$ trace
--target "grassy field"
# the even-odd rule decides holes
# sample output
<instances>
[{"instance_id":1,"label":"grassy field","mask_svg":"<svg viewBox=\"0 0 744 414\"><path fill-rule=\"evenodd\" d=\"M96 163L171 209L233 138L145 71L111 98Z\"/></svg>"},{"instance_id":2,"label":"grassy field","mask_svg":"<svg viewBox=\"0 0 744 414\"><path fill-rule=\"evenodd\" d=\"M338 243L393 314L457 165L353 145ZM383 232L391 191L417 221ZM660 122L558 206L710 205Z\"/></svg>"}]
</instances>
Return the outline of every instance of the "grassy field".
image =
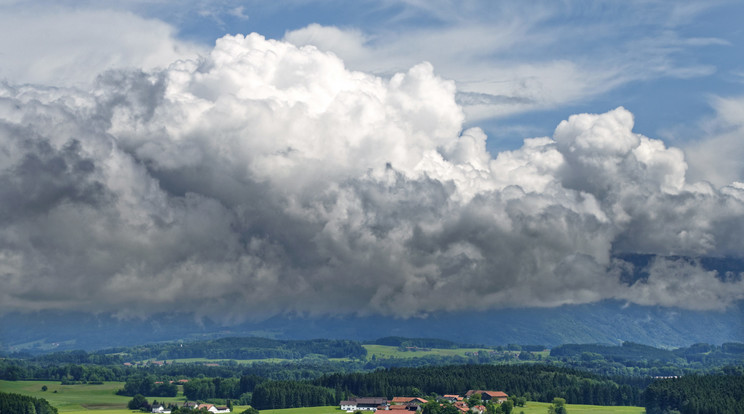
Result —
<instances>
[{"instance_id":1,"label":"grassy field","mask_svg":"<svg viewBox=\"0 0 744 414\"><path fill-rule=\"evenodd\" d=\"M418 358L431 355L442 356L465 356L466 352L488 352L488 349L476 348L439 349L433 348L427 351L423 351L419 350L415 351L400 351L398 347L392 346L366 344L362 346L367 349L367 360L371 359L374 354L378 358Z\"/></svg>"},{"instance_id":2,"label":"grassy field","mask_svg":"<svg viewBox=\"0 0 744 414\"><path fill-rule=\"evenodd\" d=\"M568 414L645 414L645 409L641 407L620 407L598 406L584 405L566 404ZM344 413L336 406L329 406L327 407L315 407L288 409L268 410L262 411L262 414L339 414ZM520 414L523 410L525 414L546 414L550 403L529 402L523 407L515 407L513 414ZM239 413L241 411L234 410Z\"/></svg>"},{"instance_id":3,"label":"grassy field","mask_svg":"<svg viewBox=\"0 0 744 414\"><path fill-rule=\"evenodd\" d=\"M567 404L568 414L645 414L645 410L641 407L613 407ZM261 414L340 414L344 413L336 406L331 406L327 407L315 407L269 410L264 410ZM513 413L518 414L522 412L525 414L546 414L549 404L547 403L530 402L524 407L516 407ZM65 414L130 414L138 412L125 409L119 409L117 410L96 410L92 413L91 410L66 411ZM233 412L239 414L249 406L235 406Z\"/></svg>"},{"instance_id":4,"label":"grassy field","mask_svg":"<svg viewBox=\"0 0 744 414\"><path fill-rule=\"evenodd\" d=\"M62 385L58 382L52 381L0 381L0 391L17 393L45 399L59 409L60 413L69 414L130 414L134 412L127 409L126 404L132 397L120 396L114 393L123 386L123 382L107 382L101 385ZM641 407L616 407L567 404L568 413L574 414L645 414L645 409ZM325 407L315 407L269 410L264 410L262 414L342 414L338 406L327 406ZM515 407L514 414L545 414L550 404L537 402L529 402L523 407ZM178 396L171 398L156 397L159 402L166 402L183 403L185 399L180 392ZM236 405L233 412L239 413L249 407ZM44 384L49 388L46 392L40 390ZM148 400L153 401L152 396Z\"/></svg>"},{"instance_id":5,"label":"grassy field","mask_svg":"<svg viewBox=\"0 0 744 414\"><path fill-rule=\"evenodd\" d=\"M566 404L566 409L569 414L645 414L645 409L641 407L615 406L598 406L588 405ZM524 412L524 414L546 414L550 405L549 403L534 402L529 402L523 407L515 407L512 413L517 414Z\"/></svg>"},{"instance_id":6,"label":"grassy field","mask_svg":"<svg viewBox=\"0 0 744 414\"><path fill-rule=\"evenodd\" d=\"M97 414L109 414L105 411L124 412L131 412L125 408L131 397L115 395L115 391L123 388L124 382L106 382L101 385L60 385L59 381L0 381L0 391L16 393L46 399L62 413L95 410ZM178 396L173 398L161 397L155 397L160 402L183 402L184 398L180 392ZM48 387L48 391L40 391L43 385ZM153 397L148 399L152 401Z\"/></svg>"},{"instance_id":7,"label":"grassy field","mask_svg":"<svg viewBox=\"0 0 744 414\"><path fill-rule=\"evenodd\" d=\"M425 351L421 350L411 351L402 351L396 346L392 346L368 344L361 345L367 350L366 360L371 360L374 354L377 358L395 358L408 359L419 358L433 355L436 356L461 356L465 357L466 353L481 352L490 352L494 350L483 348L469 348L443 349L431 348ZM298 361L294 359L271 358L261 359L240 359L236 360L226 359L190 358L182 358L180 359L167 359L167 362L184 363L213 363L226 364L231 361L241 364L249 364L257 362L261 362L278 363L290 361ZM549 355L551 351L541 351L539 352L533 352L533 355L539 355L545 360ZM331 361L349 361L352 359L346 358L327 358ZM500 354L507 354L518 355L520 351L501 351ZM136 361L142 363L155 360L149 358L148 360Z\"/></svg>"}]
</instances>

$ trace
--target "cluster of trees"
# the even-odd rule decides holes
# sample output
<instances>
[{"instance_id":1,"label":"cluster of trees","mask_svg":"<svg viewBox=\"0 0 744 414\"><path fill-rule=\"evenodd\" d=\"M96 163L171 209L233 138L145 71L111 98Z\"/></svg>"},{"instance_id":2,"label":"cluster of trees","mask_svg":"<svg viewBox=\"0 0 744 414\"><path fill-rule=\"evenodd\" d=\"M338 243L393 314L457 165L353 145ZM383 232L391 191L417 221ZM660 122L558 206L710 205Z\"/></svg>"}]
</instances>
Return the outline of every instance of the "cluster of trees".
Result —
<instances>
[{"instance_id":1,"label":"cluster of trees","mask_svg":"<svg viewBox=\"0 0 744 414\"><path fill-rule=\"evenodd\" d=\"M359 357L366 352L359 343L352 341L318 340L304 341L279 341L261 338L224 338L218 340L176 344L159 344L89 353L82 351L69 351L22 359L10 358L0 360L0 379L14 380L27 379L40 379L76 382L124 381L132 375L148 373L164 380L188 377L231 377L241 375L255 375L274 380L310 380L329 373L370 372L381 368L504 363L517 364L522 361L538 359L540 355L532 352L542 349L541 345L511 345L493 348L493 352L485 352L464 356L447 356L427 355L415 358L374 358L369 361L351 358L343 361L327 359L336 356ZM554 348L542 363L563 367L577 368L605 376L626 377L680 376L695 373L717 373L726 365L744 366L744 343L727 343L720 346L698 344L670 351L632 343L626 343L621 346L597 345L565 345ZM210 367L197 364L168 364L164 366L136 367L124 367L122 353L143 357L184 356L219 356L236 355L293 356L304 355L303 359L294 359L279 363L269 362L240 365L233 361ZM384 344L439 348L456 346L452 342L435 339L411 339L399 337L387 337L373 342ZM272 350L271 346L280 347Z\"/></svg>"},{"instance_id":2,"label":"cluster of trees","mask_svg":"<svg viewBox=\"0 0 744 414\"><path fill-rule=\"evenodd\" d=\"M191 380L184 385L184 394L188 400L205 400L217 398L224 399L239 399L241 395L252 391L252 387L247 387L239 378L198 378Z\"/></svg>"},{"instance_id":3,"label":"cluster of trees","mask_svg":"<svg viewBox=\"0 0 744 414\"><path fill-rule=\"evenodd\" d=\"M332 374L314 380L313 384L359 396L384 396L389 398L395 395L416 395L463 393L470 389L482 389L497 388L511 395L523 396L531 400L550 402L556 397L565 398L569 403L601 405L640 405L642 389L631 384L619 384L606 377L602 377L578 370L542 365L528 365L463 365L438 367L396 368L368 373Z\"/></svg>"},{"instance_id":4,"label":"cluster of trees","mask_svg":"<svg viewBox=\"0 0 744 414\"><path fill-rule=\"evenodd\" d=\"M175 397L178 390L176 384L172 383L169 381L156 381L155 377L151 375L135 375L127 378L124 388L119 390L116 394L130 396L134 396L138 394L151 396L170 397Z\"/></svg>"},{"instance_id":5,"label":"cluster of trees","mask_svg":"<svg viewBox=\"0 0 744 414\"><path fill-rule=\"evenodd\" d=\"M524 407L526 399L519 397L510 396L508 400L502 403L494 403L490 401L481 401L481 394L474 394L468 402L468 406L472 407L476 405L485 405L487 414L512 414L515 407ZM431 397L428 402L422 406L421 414L461 414L460 410L451 403L447 402L442 403Z\"/></svg>"},{"instance_id":6,"label":"cluster of trees","mask_svg":"<svg viewBox=\"0 0 744 414\"><path fill-rule=\"evenodd\" d=\"M130 358L137 360L153 358L163 359L198 358L221 359L261 359L272 358L297 359L314 354L325 356L329 358L366 358L367 350L358 342L349 340L331 340L325 339L303 340L278 340L265 338L247 337L233 337L206 341L160 344L118 349L116 350L128 354Z\"/></svg>"},{"instance_id":7,"label":"cluster of trees","mask_svg":"<svg viewBox=\"0 0 744 414\"><path fill-rule=\"evenodd\" d=\"M57 414L58 410L52 406L45 400L13 393L7 393L0 391L0 413L27 414Z\"/></svg>"},{"instance_id":8,"label":"cluster of trees","mask_svg":"<svg viewBox=\"0 0 744 414\"><path fill-rule=\"evenodd\" d=\"M126 381L129 376L147 374L153 375L160 380L177 380L182 378L207 377L231 377L243 375L254 375L273 380L293 380L314 379L331 372L356 372L366 370L365 363L357 361L334 361L326 359L304 358L306 359L280 362L254 362L248 365L242 365L235 363L228 363L217 366L208 366L201 364L167 364L163 366L127 367L122 365L104 366L89 364L66 364L41 363L37 361L13 359L0 359L0 379L9 380L48 380L86 382L109 381Z\"/></svg>"},{"instance_id":9,"label":"cluster of trees","mask_svg":"<svg viewBox=\"0 0 744 414\"><path fill-rule=\"evenodd\" d=\"M590 344L568 344L557 346L551 350L550 356L560 359L567 359L581 357L587 354L598 355L607 360L620 362L639 361L649 361L672 362L679 366L695 362L701 362L718 365L724 365L738 362L744 358L744 343L725 343L720 346L700 343L672 350L662 349L646 345L629 342L625 342L621 346Z\"/></svg>"},{"instance_id":10,"label":"cluster of trees","mask_svg":"<svg viewBox=\"0 0 744 414\"><path fill-rule=\"evenodd\" d=\"M612 345L590 344L566 344L555 347L551 349L550 356L555 357L564 357L579 356L585 353L592 353L600 355L606 358L625 360L653 360L670 361L679 358L672 351L664 349L656 348L651 346L629 342L624 342L621 346Z\"/></svg>"},{"instance_id":11,"label":"cluster of trees","mask_svg":"<svg viewBox=\"0 0 744 414\"><path fill-rule=\"evenodd\" d=\"M251 405L259 410L266 409L293 408L302 407L335 405L340 403L342 396L331 389L306 382L292 381L269 381L259 384L254 390L252 396Z\"/></svg>"},{"instance_id":12,"label":"cluster of trees","mask_svg":"<svg viewBox=\"0 0 744 414\"><path fill-rule=\"evenodd\" d=\"M159 404L156 399L150 404L145 396L137 394L128 402L127 407L131 410L139 410L145 412L151 412L153 407L161 405L166 406L167 410L171 411L171 414L211 414L206 408L198 409L186 406L179 406L176 404L170 403L166 405L164 404ZM240 414L259 414L259 411L251 407L244 411ZM232 411L233 407L232 403L228 400L226 405Z\"/></svg>"},{"instance_id":13,"label":"cluster of trees","mask_svg":"<svg viewBox=\"0 0 744 414\"><path fill-rule=\"evenodd\" d=\"M135 369L118 365L110 366L98 365L90 363L82 364L76 364L32 361L15 359L0 359L0 379L15 381L20 380L38 379L77 382L124 381L126 377L135 373Z\"/></svg>"},{"instance_id":14,"label":"cluster of trees","mask_svg":"<svg viewBox=\"0 0 744 414\"><path fill-rule=\"evenodd\" d=\"M481 389L496 388L516 397L513 404L526 399L539 401L550 402L557 397L563 398L570 403L602 405L641 405L642 388L629 384L620 384L607 378L576 370L539 365L462 365L458 366L409 368L397 368L366 373L330 374L311 381L271 381L251 374L237 378L194 378L184 385L184 395L191 400L232 399L243 404L249 403L259 409L274 409L337 404L342 400L355 396L380 396L388 398L401 395L420 396L455 393L463 394L470 389ZM132 392L150 382L141 377L136 380L128 381L126 389Z\"/></svg>"},{"instance_id":15,"label":"cluster of trees","mask_svg":"<svg viewBox=\"0 0 744 414\"><path fill-rule=\"evenodd\" d=\"M404 347L432 348L443 349L454 349L464 347L463 345L447 340L432 338L408 338L396 336L391 336L365 342L368 344L372 344L389 346Z\"/></svg>"},{"instance_id":16,"label":"cluster of trees","mask_svg":"<svg viewBox=\"0 0 744 414\"><path fill-rule=\"evenodd\" d=\"M674 379L666 379L654 381L644 392L644 404L647 414L664 414L676 412L682 414L737 414L744 413L744 375L740 372L736 375L692 375Z\"/></svg>"},{"instance_id":17,"label":"cluster of trees","mask_svg":"<svg viewBox=\"0 0 744 414\"><path fill-rule=\"evenodd\" d=\"M564 400L566 399L558 398L554 398L551 405L548 409L548 414L567 414L567 410L565 406L566 401Z\"/></svg>"}]
</instances>

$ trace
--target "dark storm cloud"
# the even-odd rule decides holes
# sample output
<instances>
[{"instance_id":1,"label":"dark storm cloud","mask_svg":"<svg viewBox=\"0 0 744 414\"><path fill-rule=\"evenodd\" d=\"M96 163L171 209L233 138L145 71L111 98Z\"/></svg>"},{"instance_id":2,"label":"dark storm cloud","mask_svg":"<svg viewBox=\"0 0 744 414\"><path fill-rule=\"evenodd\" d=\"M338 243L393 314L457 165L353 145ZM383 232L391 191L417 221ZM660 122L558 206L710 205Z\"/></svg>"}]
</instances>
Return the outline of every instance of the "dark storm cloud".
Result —
<instances>
[{"instance_id":1,"label":"dark storm cloud","mask_svg":"<svg viewBox=\"0 0 744 414\"><path fill-rule=\"evenodd\" d=\"M520 149L491 156L485 149L486 136L478 128L465 130L454 84L436 77L430 64L422 64L387 79L347 70L336 56L252 35L224 37L207 58L174 62L168 69L153 72L113 71L101 75L91 91L3 86L0 92L0 196L0 271L2 310L63 309L116 312L123 317L178 310L215 317L226 323L287 312L303 314L378 314L408 317L444 310L481 309L508 306L559 306L613 298L644 304L719 310L744 297L744 282L736 278L722 280L693 261L658 260L649 265L648 277L634 282L626 277L628 264L611 257L614 253L633 252L685 255L737 255L744 216L744 186L737 182L723 188L686 181L683 152L632 132L633 116L622 107L601 115L578 114L559 124L553 138L528 139ZM709 300L690 302L695 291Z\"/></svg>"}]
</instances>

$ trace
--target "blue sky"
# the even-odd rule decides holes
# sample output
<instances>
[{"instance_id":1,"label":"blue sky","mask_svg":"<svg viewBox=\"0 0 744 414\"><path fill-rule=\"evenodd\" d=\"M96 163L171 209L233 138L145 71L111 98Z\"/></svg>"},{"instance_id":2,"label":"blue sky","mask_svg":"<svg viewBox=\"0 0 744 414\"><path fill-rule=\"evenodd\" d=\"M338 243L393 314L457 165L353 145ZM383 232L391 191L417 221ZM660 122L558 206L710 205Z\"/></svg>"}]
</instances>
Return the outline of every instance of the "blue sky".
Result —
<instances>
[{"instance_id":1,"label":"blue sky","mask_svg":"<svg viewBox=\"0 0 744 414\"><path fill-rule=\"evenodd\" d=\"M250 304L213 315L229 323L284 313L419 316L441 311L480 310L531 303L547 307L618 300L642 305L724 310L744 299L744 281L707 272L696 259L705 256L741 258L744 233L744 3L738 1L320 1L0 1L0 190L0 311L53 309L117 312L124 316L173 311L184 300ZM630 283L623 276L633 265L616 258L629 252L660 256L643 270L650 277ZM202 306L194 311L215 314L213 307Z\"/></svg>"},{"instance_id":2,"label":"blue sky","mask_svg":"<svg viewBox=\"0 0 744 414\"><path fill-rule=\"evenodd\" d=\"M744 93L744 30L740 24L744 3L733 1L704 2L624 1L505 2L479 1L456 2L384 1L321 1L259 2L213 2L174 6L168 3L138 6L141 13L164 20L177 28L180 37L206 44L225 34L257 32L280 40L287 32L302 29L313 23L361 33L372 48L384 49L386 40L396 38L398 42L413 33L451 33L459 37L451 44L443 46L442 58L452 57L465 42L496 44L502 40L472 39L460 31L482 25L485 31L474 31L469 35L476 36L500 25L525 24L524 32L516 28L514 34L528 39L481 54L476 50L468 50L463 58L487 65L491 62L498 65L544 64L555 61L566 61L595 70L617 71L605 80L611 86L595 85L582 92L562 94L528 109L517 109L514 114L477 119L469 124L482 126L489 134L489 150L513 149L521 144L521 139L530 136L550 135L556 124L572 113L601 112L623 105L636 115L636 132L677 142L697 139L700 133L697 122L715 114L710 101L713 96L737 96ZM464 84L474 76L471 72L455 67L446 73ZM489 79L489 72L484 69L482 83L524 81L516 76ZM439 57L415 53L410 62L420 59L436 61ZM400 68L397 61L388 66L380 65L376 69ZM368 69L363 63L351 68ZM467 74L458 79L458 69ZM548 79L545 88L553 87Z\"/></svg>"},{"instance_id":3,"label":"blue sky","mask_svg":"<svg viewBox=\"0 0 744 414\"><path fill-rule=\"evenodd\" d=\"M308 33L293 40L317 45L341 56L350 68L386 75L403 70L423 60L431 61L438 75L457 81L462 91L534 100L528 105L501 104L469 118L468 125L482 126L489 135L488 148L492 151L517 148L525 137L550 135L556 124L572 113L603 112L622 105L636 115L636 132L670 141L683 142L700 139L700 123L716 114L711 102L716 97L737 97L744 94L744 31L739 23L744 11L744 4L737 1L544 1L527 3L518 1L362 1L308 0L267 2L266 1L225 1L85 2L23 2L7 1L0 4L8 16L45 8L63 10L114 10L168 23L177 38L210 47L223 35L256 32L270 38L281 39L289 32L301 30L312 24L341 29L340 35L351 33L360 36L364 51L334 48L333 38ZM8 36L10 42L22 35Z\"/></svg>"}]
</instances>

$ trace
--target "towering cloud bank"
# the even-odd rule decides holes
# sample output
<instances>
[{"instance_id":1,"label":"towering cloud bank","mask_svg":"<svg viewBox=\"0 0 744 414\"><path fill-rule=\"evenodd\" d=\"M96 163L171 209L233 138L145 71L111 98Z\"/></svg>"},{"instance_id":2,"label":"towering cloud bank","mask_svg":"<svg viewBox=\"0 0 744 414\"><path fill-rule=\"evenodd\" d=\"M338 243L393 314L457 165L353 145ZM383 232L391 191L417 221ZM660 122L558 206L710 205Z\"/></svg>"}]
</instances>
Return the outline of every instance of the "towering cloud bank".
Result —
<instances>
[{"instance_id":1,"label":"towering cloud bank","mask_svg":"<svg viewBox=\"0 0 744 414\"><path fill-rule=\"evenodd\" d=\"M520 149L491 156L486 150L486 135L477 128L465 130L454 83L438 78L426 62L387 79L347 70L335 55L254 35L222 37L208 58L180 61L159 72L111 71L101 75L91 91L3 84L0 95L0 310L67 309L114 312L125 316L177 310L218 317L226 323L286 312L309 314L349 313L417 316L436 311L518 306L554 306L620 298L633 303L719 310L744 297L742 275L717 275L686 259L657 259L649 266L647 279L629 280L630 264L614 258L615 254L633 252L696 257L738 255L744 242L744 185L736 182L721 188L686 181L683 152L633 132L633 116L622 107L601 115L577 114L558 125L553 137L527 139Z\"/></svg>"}]
</instances>

